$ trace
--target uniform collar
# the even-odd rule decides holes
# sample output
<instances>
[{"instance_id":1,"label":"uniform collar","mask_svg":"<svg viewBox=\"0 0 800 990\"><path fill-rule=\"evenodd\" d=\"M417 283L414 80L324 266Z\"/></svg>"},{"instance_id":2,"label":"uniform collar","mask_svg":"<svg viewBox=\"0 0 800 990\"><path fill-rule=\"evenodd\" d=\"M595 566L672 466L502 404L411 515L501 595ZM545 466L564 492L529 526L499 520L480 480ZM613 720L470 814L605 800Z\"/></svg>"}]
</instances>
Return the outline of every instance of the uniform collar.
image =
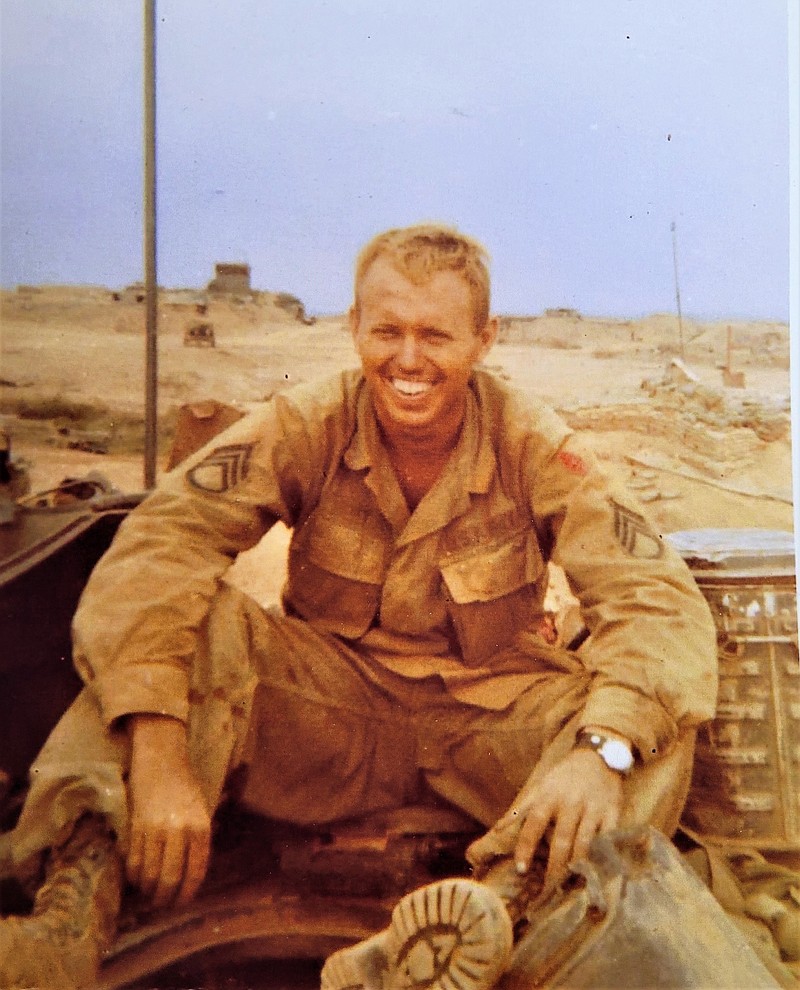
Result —
<instances>
[{"instance_id":1,"label":"uniform collar","mask_svg":"<svg viewBox=\"0 0 800 990\"><path fill-rule=\"evenodd\" d=\"M470 386L464 423L455 448L440 477L413 513L409 512L383 444L366 383L362 381L357 400L356 430L344 455L345 465L353 470L368 470L365 482L374 493L378 506L396 533L398 546L420 539L445 526L469 508L471 494L486 494L496 470L496 459L481 396L482 389L474 378Z\"/></svg>"}]
</instances>

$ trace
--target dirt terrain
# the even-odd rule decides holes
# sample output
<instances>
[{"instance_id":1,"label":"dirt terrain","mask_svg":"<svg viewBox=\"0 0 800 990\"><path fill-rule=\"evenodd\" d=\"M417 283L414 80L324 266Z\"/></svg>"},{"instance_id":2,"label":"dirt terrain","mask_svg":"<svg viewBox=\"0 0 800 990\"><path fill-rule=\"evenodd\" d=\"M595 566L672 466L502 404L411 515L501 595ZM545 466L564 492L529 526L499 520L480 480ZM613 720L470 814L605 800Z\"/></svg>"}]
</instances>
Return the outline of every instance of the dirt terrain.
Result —
<instances>
[{"instance_id":1,"label":"dirt terrain","mask_svg":"<svg viewBox=\"0 0 800 990\"><path fill-rule=\"evenodd\" d=\"M510 382L547 400L577 429L588 431L600 458L627 476L662 532L709 527L792 528L788 328L782 323L697 322L663 314L630 321L597 319L562 309L534 317L503 317L500 340L486 360L488 367ZM65 478L98 471L122 491L139 491L143 485L144 306L133 297L118 298L103 288L28 286L0 294L2 423L12 439L13 458L27 466L33 493L47 489ZM159 381L160 464L166 461L177 409L184 403L213 398L245 408L299 382L317 379L357 363L342 316L307 321L269 292L199 301L199 294L184 290L163 293L160 306ZM241 578L265 600L273 599L280 584L285 533L276 533L237 565ZM184 331L199 320L211 323L217 346L184 346ZM744 376L744 387L723 386L724 366Z\"/></svg>"}]
</instances>

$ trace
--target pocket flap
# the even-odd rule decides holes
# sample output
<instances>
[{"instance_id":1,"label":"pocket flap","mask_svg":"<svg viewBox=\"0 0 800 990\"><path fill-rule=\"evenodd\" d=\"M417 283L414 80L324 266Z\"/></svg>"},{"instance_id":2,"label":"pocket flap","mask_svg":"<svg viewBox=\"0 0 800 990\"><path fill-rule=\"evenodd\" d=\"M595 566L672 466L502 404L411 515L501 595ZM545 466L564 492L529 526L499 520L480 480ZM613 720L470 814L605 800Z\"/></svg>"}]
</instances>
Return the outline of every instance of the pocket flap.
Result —
<instances>
[{"instance_id":1,"label":"pocket flap","mask_svg":"<svg viewBox=\"0 0 800 990\"><path fill-rule=\"evenodd\" d=\"M313 515L302 532L297 535L292 547L293 552L299 552L320 568L344 579L373 584L382 584L388 569L389 549L378 533L368 532L363 523L357 524L344 517L325 512Z\"/></svg>"},{"instance_id":2,"label":"pocket flap","mask_svg":"<svg viewBox=\"0 0 800 990\"><path fill-rule=\"evenodd\" d=\"M440 564L440 569L448 592L453 601L458 604L489 601L508 595L526 585L534 584L541 577L545 566L538 544L532 531L528 530L518 534L498 546L480 550L457 560Z\"/></svg>"}]
</instances>

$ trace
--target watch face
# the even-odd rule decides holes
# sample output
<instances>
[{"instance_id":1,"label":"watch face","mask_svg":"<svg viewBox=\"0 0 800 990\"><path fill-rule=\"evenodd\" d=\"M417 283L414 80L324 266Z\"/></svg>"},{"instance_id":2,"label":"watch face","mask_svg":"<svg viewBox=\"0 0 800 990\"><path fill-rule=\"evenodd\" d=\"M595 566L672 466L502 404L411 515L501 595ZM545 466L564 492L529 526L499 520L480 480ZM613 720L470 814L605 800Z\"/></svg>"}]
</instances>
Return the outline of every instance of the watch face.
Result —
<instances>
[{"instance_id":1,"label":"watch face","mask_svg":"<svg viewBox=\"0 0 800 990\"><path fill-rule=\"evenodd\" d=\"M606 763L611 769L623 772L629 771L633 764L633 757L631 752L625 744L619 741L607 739L603 744L600 751L602 757Z\"/></svg>"}]
</instances>

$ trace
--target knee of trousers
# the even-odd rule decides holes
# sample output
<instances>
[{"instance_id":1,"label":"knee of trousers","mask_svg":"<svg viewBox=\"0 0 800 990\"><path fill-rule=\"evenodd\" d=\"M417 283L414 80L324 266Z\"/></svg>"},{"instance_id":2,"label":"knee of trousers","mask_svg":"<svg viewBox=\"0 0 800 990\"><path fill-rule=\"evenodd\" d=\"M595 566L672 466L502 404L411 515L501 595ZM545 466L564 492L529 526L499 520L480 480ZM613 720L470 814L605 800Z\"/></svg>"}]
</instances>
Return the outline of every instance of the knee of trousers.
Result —
<instances>
[{"instance_id":1,"label":"knee of trousers","mask_svg":"<svg viewBox=\"0 0 800 990\"><path fill-rule=\"evenodd\" d=\"M201 700L210 695L235 701L250 684L253 668L251 657L254 641L260 633L259 627L274 621L252 598L221 580L203 623L199 627L190 678L190 701Z\"/></svg>"},{"instance_id":2,"label":"knee of trousers","mask_svg":"<svg viewBox=\"0 0 800 990\"><path fill-rule=\"evenodd\" d=\"M198 633L198 641L190 677L188 735L190 759L211 811L218 805L227 775L240 764L249 725L257 679L253 667L251 653L255 631L259 624L269 623L270 619L252 598L221 581L218 592Z\"/></svg>"}]
</instances>

